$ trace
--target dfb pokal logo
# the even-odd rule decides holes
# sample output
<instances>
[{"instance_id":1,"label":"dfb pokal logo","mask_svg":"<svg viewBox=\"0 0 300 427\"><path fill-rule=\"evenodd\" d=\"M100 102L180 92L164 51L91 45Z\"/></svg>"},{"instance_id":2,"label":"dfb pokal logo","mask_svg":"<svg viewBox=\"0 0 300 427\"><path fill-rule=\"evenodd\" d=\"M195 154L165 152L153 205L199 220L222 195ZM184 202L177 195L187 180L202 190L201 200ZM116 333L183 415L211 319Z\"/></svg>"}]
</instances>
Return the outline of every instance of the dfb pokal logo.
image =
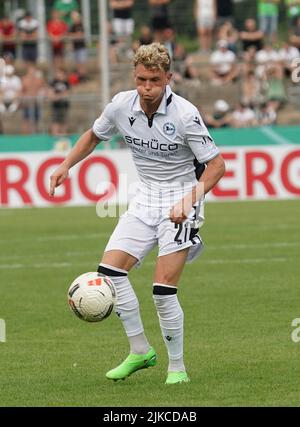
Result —
<instances>
[{"instance_id":1,"label":"dfb pokal logo","mask_svg":"<svg viewBox=\"0 0 300 427\"><path fill-rule=\"evenodd\" d=\"M163 127L163 131L166 135L170 136L174 135L175 131L175 125L172 123L166 123Z\"/></svg>"}]
</instances>

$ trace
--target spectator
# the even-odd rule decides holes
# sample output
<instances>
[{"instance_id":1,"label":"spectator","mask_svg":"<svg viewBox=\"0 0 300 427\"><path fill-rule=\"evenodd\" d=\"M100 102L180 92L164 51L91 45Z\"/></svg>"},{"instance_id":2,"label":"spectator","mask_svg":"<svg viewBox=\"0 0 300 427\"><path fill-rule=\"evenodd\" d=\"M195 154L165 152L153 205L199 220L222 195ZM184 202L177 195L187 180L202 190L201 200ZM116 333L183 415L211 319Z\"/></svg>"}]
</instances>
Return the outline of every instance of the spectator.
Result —
<instances>
[{"instance_id":1,"label":"spectator","mask_svg":"<svg viewBox=\"0 0 300 427\"><path fill-rule=\"evenodd\" d=\"M5 78L0 86L0 113L12 113L16 112L19 106L22 88L22 84L21 80L15 73L15 68L11 65L7 65L5 68Z\"/></svg>"},{"instance_id":2,"label":"spectator","mask_svg":"<svg viewBox=\"0 0 300 427\"><path fill-rule=\"evenodd\" d=\"M148 26L145 25L140 28L140 32L139 43L141 45L147 45L153 43L153 36L151 30L152 29Z\"/></svg>"},{"instance_id":3,"label":"spectator","mask_svg":"<svg viewBox=\"0 0 300 427\"><path fill-rule=\"evenodd\" d=\"M169 11L168 7L171 0L148 0L150 6L151 22L151 26L154 33L154 38L156 42L162 42L163 32L166 28L171 28L171 23L169 17Z\"/></svg>"},{"instance_id":4,"label":"spectator","mask_svg":"<svg viewBox=\"0 0 300 427\"><path fill-rule=\"evenodd\" d=\"M4 59L8 56L15 58L16 54L16 33L15 24L8 18L10 17L5 17L0 20L0 33L1 47L2 47L1 51L1 55Z\"/></svg>"},{"instance_id":5,"label":"spectator","mask_svg":"<svg viewBox=\"0 0 300 427\"><path fill-rule=\"evenodd\" d=\"M251 71L255 71L256 67L256 49L254 46L250 46L246 51L242 53L242 60L240 68L241 73L241 77L246 75Z\"/></svg>"},{"instance_id":6,"label":"spectator","mask_svg":"<svg viewBox=\"0 0 300 427\"><path fill-rule=\"evenodd\" d=\"M135 53L137 49L142 45L147 45L153 43L153 37L152 32L150 27L146 25L144 25L140 27L139 32L139 39L134 41L133 44L133 50Z\"/></svg>"},{"instance_id":7,"label":"spectator","mask_svg":"<svg viewBox=\"0 0 300 427\"><path fill-rule=\"evenodd\" d=\"M300 18L298 18L296 22L296 27L293 29L289 39L291 44L299 49L300 49Z\"/></svg>"},{"instance_id":8,"label":"spectator","mask_svg":"<svg viewBox=\"0 0 300 427\"><path fill-rule=\"evenodd\" d=\"M71 15L72 20L72 24L70 28L70 32L69 34L72 40L73 44L73 49L79 80L82 82L87 80L87 71L86 67L88 55L86 44L85 40L84 29L82 22L81 15L77 11L73 11Z\"/></svg>"},{"instance_id":9,"label":"spectator","mask_svg":"<svg viewBox=\"0 0 300 427\"><path fill-rule=\"evenodd\" d=\"M219 40L217 43L217 50L213 52L210 59L211 67L212 81L211 81L213 85L221 85L233 82L237 78L238 72L236 61L236 56L233 52L228 49L228 42L225 40Z\"/></svg>"},{"instance_id":10,"label":"spectator","mask_svg":"<svg viewBox=\"0 0 300 427\"><path fill-rule=\"evenodd\" d=\"M63 65L64 57L64 43L65 43L64 39L68 31L68 27L66 23L60 18L60 13L56 10L52 10L51 15L51 20L48 21L47 28L48 33L51 41L52 47L52 52L54 63L55 68L59 68Z\"/></svg>"},{"instance_id":11,"label":"spectator","mask_svg":"<svg viewBox=\"0 0 300 427\"><path fill-rule=\"evenodd\" d=\"M244 28L240 33L240 39L242 43L242 49L244 52L248 50L248 48L253 47L258 51L262 49L263 44L264 34L261 30L257 29L256 21L251 18L247 18L249 19L246 19L244 24Z\"/></svg>"},{"instance_id":12,"label":"spectator","mask_svg":"<svg viewBox=\"0 0 300 427\"><path fill-rule=\"evenodd\" d=\"M262 126L275 125L277 121L277 112L273 102L269 101L261 105L261 106L258 112L257 116L258 124Z\"/></svg>"},{"instance_id":13,"label":"spectator","mask_svg":"<svg viewBox=\"0 0 300 427\"><path fill-rule=\"evenodd\" d=\"M242 128L258 126L256 125L258 124L254 110L250 108L245 106L242 102L239 102L235 110L233 111L230 122L231 126L235 128Z\"/></svg>"},{"instance_id":14,"label":"spectator","mask_svg":"<svg viewBox=\"0 0 300 427\"><path fill-rule=\"evenodd\" d=\"M131 39L131 37L134 31L134 20L132 16L132 12L134 4L134 0L110 0L110 8L112 9L113 15L112 25L114 33L116 37L123 41L127 39Z\"/></svg>"},{"instance_id":15,"label":"spectator","mask_svg":"<svg viewBox=\"0 0 300 427\"><path fill-rule=\"evenodd\" d=\"M262 95L261 94L261 89L259 80L257 79L254 71L249 71L245 76L242 81L241 84L241 100L243 104L244 105L248 107L253 108L258 104L261 102Z\"/></svg>"},{"instance_id":16,"label":"spectator","mask_svg":"<svg viewBox=\"0 0 300 427\"><path fill-rule=\"evenodd\" d=\"M273 47L271 42L270 44L269 42L264 44L263 49L262 49L256 53L256 61L258 65L257 64L256 73L257 77L261 79L266 79L266 73L268 69L280 60L278 53Z\"/></svg>"},{"instance_id":17,"label":"spectator","mask_svg":"<svg viewBox=\"0 0 300 427\"><path fill-rule=\"evenodd\" d=\"M293 46L288 42L284 42L282 48L278 51L279 58L284 68L284 70L286 77L290 78L291 75L294 70L294 69L299 65L294 62L294 60L299 58L299 50L294 46Z\"/></svg>"},{"instance_id":18,"label":"spectator","mask_svg":"<svg viewBox=\"0 0 300 427\"><path fill-rule=\"evenodd\" d=\"M237 53L237 43L239 38L239 34L237 30L234 27L231 21L225 21L219 28L218 33L218 37L217 35L218 40L226 40L228 44L228 49L235 53Z\"/></svg>"},{"instance_id":19,"label":"spectator","mask_svg":"<svg viewBox=\"0 0 300 427\"><path fill-rule=\"evenodd\" d=\"M22 79L22 101L23 119L22 128L23 134L30 134L37 133L38 129L38 125L40 118L40 105L38 97L43 95L46 88L46 83L41 72L38 70L34 64L30 64L27 69L25 74Z\"/></svg>"},{"instance_id":20,"label":"spectator","mask_svg":"<svg viewBox=\"0 0 300 427\"><path fill-rule=\"evenodd\" d=\"M267 101L274 101L276 104L278 109L282 107L282 105L286 102L287 98L284 84L283 77L284 73L283 68L280 63L276 63L269 67L267 71Z\"/></svg>"},{"instance_id":21,"label":"spectator","mask_svg":"<svg viewBox=\"0 0 300 427\"><path fill-rule=\"evenodd\" d=\"M211 51L213 34L213 30L216 22L216 0L195 0L195 16L197 28L199 43L200 50L205 53Z\"/></svg>"},{"instance_id":22,"label":"spectator","mask_svg":"<svg viewBox=\"0 0 300 427\"><path fill-rule=\"evenodd\" d=\"M68 27L70 27L72 23L71 14L73 11L79 11L79 7L78 2L77 0L56 0L54 4L53 9L57 10L59 13L61 19L66 23Z\"/></svg>"},{"instance_id":23,"label":"spectator","mask_svg":"<svg viewBox=\"0 0 300 427\"><path fill-rule=\"evenodd\" d=\"M294 29L296 27L297 23L297 19L300 18L300 0L285 0L287 14L288 20L288 25L290 29Z\"/></svg>"},{"instance_id":24,"label":"spectator","mask_svg":"<svg viewBox=\"0 0 300 427\"><path fill-rule=\"evenodd\" d=\"M27 62L31 62L36 63L38 54L37 42L37 38L38 34L39 24L37 20L33 18L32 14L30 12L26 12L24 18L19 21L18 26L22 43L22 56L23 60Z\"/></svg>"},{"instance_id":25,"label":"spectator","mask_svg":"<svg viewBox=\"0 0 300 427\"><path fill-rule=\"evenodd\" d=\"M176 48L175 33L174 29L170 27L165 29L164 30L162 34L162 43L168 50L170 56L173 61L175 53Z\"/></svg>"},{"instance_id":26,"label":"spectator","mask_svg":"<svg viewBox=\"0 0 300 427\"><path fill-rule=\"evenodd\" d=\"M208 127L213 128L221 128L228 127L230 123L230 108L229 104L225 101L221 99L220 99L215 102L213 112L214 113L206 115L205 121Z\"/></svg>"},{"instance_id":27,"label":"spectator","mask_svg":"<svg viewBox=\"0 0 300 427\"><path fill-rule=\"evenodd\" d=\"M233 0L217 0L217 25L218 27L222 25L223 23L227 21L232 21L230 22L234 23L233 12Z\"/></svg>"},{"instance_id":28,"label":"spectator","mask_svg":"<svg viewBox=\"0 0 300 427\"><path fill-rule=\"evenodd\" d=\"M51 131L52 135L61 136L65 135L67 132L67 120L68 112L70 107L69 98L70 87L65 71L61 69L57 69L55 75L54 80L50 83L50 87L49 96L51 100L52 118Z\"/></svg>"},{"instance_id":29,"label":"spectator","mask_svg":"<svg viewBox=\"0 0 300 427\"><path fill-rule=\"evenodd\" d=\"M267 37L273 42L275 42L277 38L278 23L279 5L280 0L258 0L258 7L259 25L260 29L264 34Z\"/></svg>"}]
</instances>

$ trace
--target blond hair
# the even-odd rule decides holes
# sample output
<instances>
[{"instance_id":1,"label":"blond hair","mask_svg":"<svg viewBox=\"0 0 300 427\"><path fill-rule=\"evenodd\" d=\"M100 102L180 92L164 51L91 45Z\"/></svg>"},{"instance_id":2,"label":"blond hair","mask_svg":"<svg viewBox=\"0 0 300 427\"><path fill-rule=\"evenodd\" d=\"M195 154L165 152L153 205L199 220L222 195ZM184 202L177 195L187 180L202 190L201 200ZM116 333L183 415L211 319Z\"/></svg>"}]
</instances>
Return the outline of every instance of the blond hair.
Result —
<instances>
[{"instance_id":1,"label":"blond hair","mask_svg":"<svg viewBox=\"0 0 300 427\"><path fill-rule=\"evenodd\" d=\"M139 47L135 55L134 60L134 68L139 64L143 64L146 68L150 68L159 69L165 71L169 71L171 66L171 59L168 51L166 47L159 43L153 43L149 45L143 45Z\"/></svg>"}]
</instances>

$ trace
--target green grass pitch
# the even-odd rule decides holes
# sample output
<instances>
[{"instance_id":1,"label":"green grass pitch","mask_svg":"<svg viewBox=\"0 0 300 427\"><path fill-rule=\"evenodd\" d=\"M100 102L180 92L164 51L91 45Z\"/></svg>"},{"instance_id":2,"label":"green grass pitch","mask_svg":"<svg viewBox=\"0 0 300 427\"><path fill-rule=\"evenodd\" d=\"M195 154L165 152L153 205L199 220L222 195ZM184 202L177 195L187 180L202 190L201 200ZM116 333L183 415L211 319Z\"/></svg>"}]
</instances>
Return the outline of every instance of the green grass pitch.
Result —
<instances>
[{"instance_id":1,"label":"green grass pitch","mask_svg":"<svg viewBox=\"0 0 300 427\"><path fill-rule=\"evenodd\" d=\"M300 344L292 341L292 320L300 317L300 200L286 201L223 203L211 203L206 206L206 225L200 230L206 246L204 254L194 263L186 267L180 285L179 297L185 313L185 362L192 383L175 386L165 386L167 357L152 299L152 276L156 254L155 250L145 261L141 268L132 272L130 277L139 298L145 329L149 339L158 352L158 366L138 372L126 380L116 383L106 380L105 372L118 364L128 355L128 344L121 325L115 314L100 324L90 324L77 319L68 307L66 295L70 283L81 273L95 270L108 238L116 223L117 219L101 219L96 216L95 208L65 208L0 210L0 318L6 321L7 341L0 344L0 406L212 406L299 406L300 402Z\"/></svg>"}]
</instances>

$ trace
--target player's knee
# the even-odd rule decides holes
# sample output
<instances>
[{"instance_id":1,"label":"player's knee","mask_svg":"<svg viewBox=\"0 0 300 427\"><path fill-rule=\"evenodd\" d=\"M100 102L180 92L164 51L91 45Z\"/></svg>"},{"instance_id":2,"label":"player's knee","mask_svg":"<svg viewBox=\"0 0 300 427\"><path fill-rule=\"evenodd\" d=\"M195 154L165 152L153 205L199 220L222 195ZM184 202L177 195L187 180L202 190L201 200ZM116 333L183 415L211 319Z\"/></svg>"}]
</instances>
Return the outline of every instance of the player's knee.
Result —
<instances>
[{"instance_id":1,"label":"player's knee","mask_svg":"<svg viewBox=\"0 0 300 427\"><path fill-rule=\"evenodd\" d=\"M174 276L174 274L173 272L163 271L165 272L160 272L159 275L156 276L155 281L155 282L160 283L162 283L166 285L176 287L177 285L178 278Z\"/></svg>"}]
</instances>

